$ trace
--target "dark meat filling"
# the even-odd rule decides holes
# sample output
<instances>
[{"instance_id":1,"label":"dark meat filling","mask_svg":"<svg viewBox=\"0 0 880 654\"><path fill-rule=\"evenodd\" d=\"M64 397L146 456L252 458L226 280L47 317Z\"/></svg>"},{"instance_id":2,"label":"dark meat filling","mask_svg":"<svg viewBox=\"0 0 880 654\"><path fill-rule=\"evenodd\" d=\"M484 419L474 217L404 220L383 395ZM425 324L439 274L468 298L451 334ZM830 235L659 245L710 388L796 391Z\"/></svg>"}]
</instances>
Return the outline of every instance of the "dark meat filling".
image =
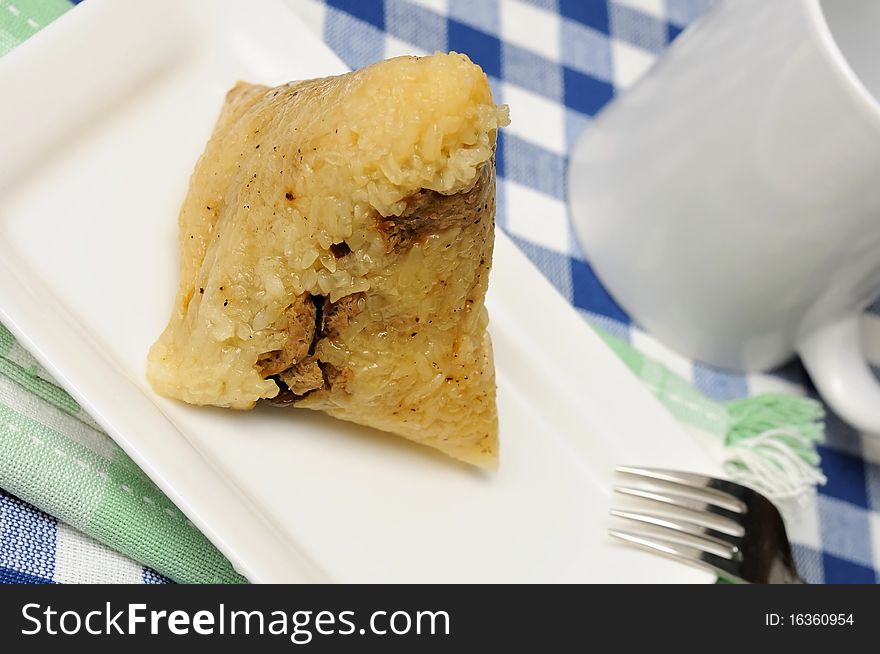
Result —
<instances>
[{"instance_id":1,"label":"dark meat filling","mask_svg":"<svg viewBox=\"0 0 880 654\"><path fill-rule=\"evenodd\" d=\"M399 216L378 217L377 227L384 240L387 252L405 250L429 235L438 233L454 226L465 225L476 220L482 220L490 207L490 203L494 203L494 162L486 162L482 167L472 187L451 195L447 195L428 189L422 189L406 198L406 207Z\"/></svg>"},{"instance_id":2,"label":"dark meat filling","mask_svg":"<svg viewBox=\"0 0 880 654\"><path fill-rule=\"evenodd\" d=\"M276 375L286 370L296 363L309 355L314 340L316 328L316 320L321 320L321 312L318 304L310 294L303 294L297 298L284 314L284 330L287 334L287 339L281 349L266 353L257 362L262 371L264 378Z\"/></svg>"},{"instance_id":3,"label":"dark meat filling","mask_svg":"<svg viewBox=\"0 0 880 654\"><path fill-rule=\"evenodd\" d=\"M358 310L362 294L355 294L341 299L335 303L328 303L324 297L305 294L289 307L285 315L288 338L281 349L265 354L259 361L264 378L271 379L279 386L279 394L267 400L278 406L286 406L316 390L328 389L333 385L346 383L351 374L350 370L341 369L319 360L314 356L318 341L322 338L337 338Z\"/></svg>"}]
</instances>

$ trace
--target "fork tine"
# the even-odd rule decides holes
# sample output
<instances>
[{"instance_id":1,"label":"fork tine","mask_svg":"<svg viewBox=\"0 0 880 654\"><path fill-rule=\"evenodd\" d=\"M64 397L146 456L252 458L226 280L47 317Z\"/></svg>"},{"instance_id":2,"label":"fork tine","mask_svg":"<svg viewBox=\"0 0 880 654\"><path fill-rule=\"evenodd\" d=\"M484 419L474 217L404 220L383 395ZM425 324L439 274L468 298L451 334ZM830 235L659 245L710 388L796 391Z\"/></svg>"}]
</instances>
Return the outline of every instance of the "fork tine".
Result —
<instances>
[{"instance_id":1,"label":"fork tine","mask_svg":"<svg viewBox=\"0 0 880 654\"><path fill-rule=\"evenodd\" d=\"M607 531L610 536L641 549L660 554L676 561L709 570L728 581L741 582L745 581L734 572L735 564L711 553L703 552L688 546L663 541L626 530L612 528Z\"/></svg>"},{"instance_id":2,"label":"fork tine","mask_svg":"<svg viewBox=\"0 0 880 654\"><path fill-rule=\"evenodd\" d=\"M732 540L720 537L725 535L710 529L697 526L683 521L632 511L616 509L611 509L609 515L625 520L633 521L676 532L689 535L706 541L716 546L722 551L727 552L736 560L741 560L741 554L738 544Z\"/></svg>"},{"instance_id":3,"label":"fork tine","mask_svg":"<svg viewBox=\"0 0 880 654\"><path fill-rule=\"evenodd\" d=\"M619 473L649 480L661 488L671 493L718 506L737 513L744 513L748 510L746 503L734 495L718 488L717 480L704 476L691 473L625 466L620 466L615 469Z\"/></svg>"},{"instance_id":4,"label":"fork tine","mask_svg":"<svg viewBox=\"0 0 880 654\"><path fill-rule=\"evenodd\" d=\"M703 485L709 483L713 478L695 473L685 472L674 470L633 466L616 466L615 471L621 473L669 481L676 481L682 483L693 485Z\"/></svg>"},{"instance_id":5,"label":"fork tine","mask_svg":"<svg viewBox=\"0 0 880 654\"><path fill-rule=\"evenodd\" d=\"M718 501L706 499L697 492L680 491L679 487L663 482L652 482L648 484L619 484L615 486L621 493L638 497L643 497L702 511L711 511L738 521L747 512L728 508L733 505L728 503L722 507Z\"/></svg>"},{"instance_id":6,"label":"fork tine","mask_svg":"<svg viewBox=\"0 0 880 654\"><path fill-rule=\"evenodd\" d=\"M714 554L725 559L739 561L741 557L739 550L735 544L707 536L696 535L664 525L629 517L619 516L625 520L631 521L629 531L645 537L652 537L667 543L681 545L693 548L700 551Z\"/></svg>"},{"instance_id":7,"label":"fork tine","mask_svg":"<svg viewBox=\"0 0 880 654\"><path fill-rule=\"evenodd\" d=\"M614 492L623 495L638 498L641 504L647 508L640 511L646 515L664 518L668 517L711 529L733 537L741 537L745 534L741 524L732 518L722 515L684 505L676 499L648 491L623 487L615 487Z\"/></svg>"}]
</instances>

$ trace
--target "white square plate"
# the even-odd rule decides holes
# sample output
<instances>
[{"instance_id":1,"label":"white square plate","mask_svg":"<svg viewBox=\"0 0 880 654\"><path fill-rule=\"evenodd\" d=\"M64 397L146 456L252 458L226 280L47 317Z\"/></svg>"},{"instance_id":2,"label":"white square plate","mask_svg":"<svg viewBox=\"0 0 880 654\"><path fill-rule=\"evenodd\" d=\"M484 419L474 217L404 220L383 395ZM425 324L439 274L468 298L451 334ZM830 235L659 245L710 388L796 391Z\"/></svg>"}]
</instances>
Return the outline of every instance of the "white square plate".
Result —
<instances>
[{"instance_id":1,"label":"white square plate","mask_svg":"<svg viewBox=\"0 0 880 654\"><path fill-rule=\"evenodd\" d=\"M710 575L613 544L605 535L613 465L625 463L714 471L699 448L502 233L498 236L489 300L496 360L502 450L499 472L487 474L396 438L310 412L267 408L243 413L187 406L155 396L144 378L146 352L167 321L176 284L178 211L192 168L212 128L226 90L239 78L269 84L342 72L345 66L279 1L239 2L156 0L135 3L89 0L0 61L0 121L5 133L0 170L0 318L246 576L256 582L323 580L354 582L710 581Z\"/></svg>"}]
</instances>

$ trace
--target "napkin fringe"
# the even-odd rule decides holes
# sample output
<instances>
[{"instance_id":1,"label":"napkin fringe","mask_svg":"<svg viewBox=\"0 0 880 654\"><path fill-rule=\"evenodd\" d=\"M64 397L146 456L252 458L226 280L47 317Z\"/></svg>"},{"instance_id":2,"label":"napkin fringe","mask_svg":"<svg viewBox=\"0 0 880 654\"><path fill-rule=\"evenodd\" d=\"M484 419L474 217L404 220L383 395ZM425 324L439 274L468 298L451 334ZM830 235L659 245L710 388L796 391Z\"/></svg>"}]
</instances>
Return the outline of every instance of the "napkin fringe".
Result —
<instances>
[{"instance_id":1,"label":"napkin fringe","mask_svg":"<svg viewBox=\"0 0 880 654\"><path fill-rule=\"evenodd\" d=\"M823 485L828 481L820 468L821 459L815 446L824 440L824 409L821 403L810 398L777 394L768 394L724 403L731 417L725 441L724 469L731 479L752 487L775 500L786 500L798 497L819 485Z\"/></svg>"},{"instance_id":2,"label":"napkin fringe","mask_svg":"<svg viewBox=\"0 0 880 654\"><path fill-rule=\"evenodd\" d=\"M822 461L815 446L824 440L824 406L817 400L801 396L780 394L766 394L724 402L719 402L705 395L690 382L597 325L593 325L599 335L666 408L682 423L718 438L721 451L718 457L726 474L734 481L748 485L776 500L805 496L817 485L825 485L826 478L819 467Z\"/></svg>"}]
</instances>

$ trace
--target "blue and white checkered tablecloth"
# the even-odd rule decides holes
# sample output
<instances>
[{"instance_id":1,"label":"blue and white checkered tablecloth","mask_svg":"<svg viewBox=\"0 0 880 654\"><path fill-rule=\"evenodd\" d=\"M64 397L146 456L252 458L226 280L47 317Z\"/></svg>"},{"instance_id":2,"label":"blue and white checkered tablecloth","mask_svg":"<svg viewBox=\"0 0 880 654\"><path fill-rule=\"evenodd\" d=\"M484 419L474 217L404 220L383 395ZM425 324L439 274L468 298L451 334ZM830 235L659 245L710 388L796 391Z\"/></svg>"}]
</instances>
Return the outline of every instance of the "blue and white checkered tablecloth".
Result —
<instances>
[{"instance_id":1,"label":"blue and white checkered tablecloth","mask_svg":"<svg viewBox=\"0 0 880 654\"><path fill-rule=\"evenodd\" d=\"M574 306L588 318L626 340L692 382L711 397L722 400L775 391L814 394L814 389L797 361L771 374L738 374L712 369L673 353L637 327L604 290L574 238L565 202L566 157L579 134L604 105L636 81L685 27L710 7L711 0L284 0L353 69L390 56L448 50L465 52L489 74L497 102L511 104L512 125L500 135L498 150L498 222ZM880 568L880 440L861 435L829 414L827 443L820 448L827 484L801 504L791 530L798 566L809 583L877 582ZM14 579L12 573L3 573L4 560L34 558L29 580L69 581L87 578L92 556L108 561L108 579L159 582L154 574L94 544L14 498L0 494L0 581ZM880 302L864 317L870 358L880 365ZM71 561L66 544L75 542L82 561Z\"/></svg>"}]
</instances>

